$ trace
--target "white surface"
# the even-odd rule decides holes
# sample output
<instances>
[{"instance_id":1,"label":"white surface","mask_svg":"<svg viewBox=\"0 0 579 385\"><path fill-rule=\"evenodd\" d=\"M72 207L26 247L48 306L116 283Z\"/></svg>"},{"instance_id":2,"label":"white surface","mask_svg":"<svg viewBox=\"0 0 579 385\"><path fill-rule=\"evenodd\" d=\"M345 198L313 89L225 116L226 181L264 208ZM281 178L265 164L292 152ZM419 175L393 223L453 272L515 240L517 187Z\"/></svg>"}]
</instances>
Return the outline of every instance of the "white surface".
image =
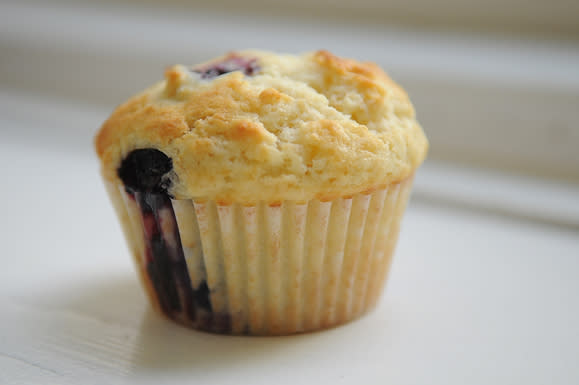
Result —
<instances>
[{"instance_id":1,"label":"white surface","mask_svg":"<svg viewBox=\"0 0 579 385\"><path fill-rule=\"evenodd\" d=\"M573 226L551 226L413 200L406 217L386 294L375 312L352 324L325 332L282 338L223 337L191 331L163 320L149 310L132 269L128 252L98 176L98 168L90 146L90 132L105 115L104 111L68 107L31 100L38 108L34 115L24 113L14 105L0 104L0 160L6 177L0 193L3 204L0 226L2 245L0 280L0 384L274 384L470 384L579 384L579 301L579 233ZM453 184L462 174L424 168L425 181L437 173ZM492 188L502 188L499 177ZM516 185L507 185L511 196ZM62 133L70 133L64 141Z\"/></svg>"}]
</instances>

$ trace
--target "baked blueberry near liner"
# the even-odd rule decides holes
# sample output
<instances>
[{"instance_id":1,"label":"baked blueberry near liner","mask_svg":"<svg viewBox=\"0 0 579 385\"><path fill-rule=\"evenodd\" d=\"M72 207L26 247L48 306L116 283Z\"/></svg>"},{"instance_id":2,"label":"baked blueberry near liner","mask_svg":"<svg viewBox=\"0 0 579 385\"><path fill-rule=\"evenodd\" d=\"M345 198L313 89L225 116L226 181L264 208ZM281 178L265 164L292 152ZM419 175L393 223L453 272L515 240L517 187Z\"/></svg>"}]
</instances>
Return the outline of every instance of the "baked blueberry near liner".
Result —
<instances>
[{"instance_id":1,"label":"baked blueberry near liner","mask_svg":"<svg viewBox=\"0 0 579 385\"><path fill-rule=\"evenodd\" d=\"M202 330L221 333L231 331L231 321L229 314L218 314L213 312L210 296L210 289L204 279L194 288L188 271L175 214L172 203L172 198L168 191L171 183L169 176L173 169L172 161L165 153L153 148L135 149L125 157L117 171L120 178L130 199L135 201L140 211L144 234L146 271L157 296L161 309L167 316L177 321ZM199 73L202 79L210 79L234 71L241 71L248 76L254 75L259 69L256 60L231 54L222 61L191 70L192 72Z\"/></svg>"},{"instance_id":2,"label":"baked blueberry near liner","mask_svg":"<svg viewBox=\"0 0 579 385\"><path fill-rule=\"evenodd\" d=\"M147 148L134 150L126 156L118 170L118 174L124 185L127 196L135 201L140 211L145 243L145 253L143 257L147 274L156 294L161 310L169 317L179 322L204 330L218 332L227 332L230 328L229 316L222 314L213 314L207 282L203 280L194 288L188 273L187 266L170 194L168 190L170 183L168 176L172 170L172 160L157 149Z\"/></svg>"}]
</instances>

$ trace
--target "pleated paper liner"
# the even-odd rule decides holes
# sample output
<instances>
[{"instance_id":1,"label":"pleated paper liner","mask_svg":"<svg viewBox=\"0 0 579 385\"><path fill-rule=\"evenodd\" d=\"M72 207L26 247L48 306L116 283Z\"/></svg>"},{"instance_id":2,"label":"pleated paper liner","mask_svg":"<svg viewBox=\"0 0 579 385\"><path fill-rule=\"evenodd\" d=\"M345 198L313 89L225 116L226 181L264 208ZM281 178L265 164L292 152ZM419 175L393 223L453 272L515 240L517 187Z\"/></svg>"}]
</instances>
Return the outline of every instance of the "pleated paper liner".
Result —
<instances>
[{"instance_id":1,"label":"pleated paper liner","mask_svg":"<svg viewBox=\"0 0 579 385\"><path fill-rule=\"evenodd\" d=\"M108 183L107 188L119 217L143 284L155 309L176 321L196 329L228 334L279 335L311 331L335 326L356 318L375 306L382 291L398 236L400 224L412 185L412 177L401 182L372 192L328 201L313 200L306 203L287 201L274 205L263 203L252 206L218 204L214 201L172 200L165 195L140 193L128 194L122 185Z\"/></svg>"}]
</instances>

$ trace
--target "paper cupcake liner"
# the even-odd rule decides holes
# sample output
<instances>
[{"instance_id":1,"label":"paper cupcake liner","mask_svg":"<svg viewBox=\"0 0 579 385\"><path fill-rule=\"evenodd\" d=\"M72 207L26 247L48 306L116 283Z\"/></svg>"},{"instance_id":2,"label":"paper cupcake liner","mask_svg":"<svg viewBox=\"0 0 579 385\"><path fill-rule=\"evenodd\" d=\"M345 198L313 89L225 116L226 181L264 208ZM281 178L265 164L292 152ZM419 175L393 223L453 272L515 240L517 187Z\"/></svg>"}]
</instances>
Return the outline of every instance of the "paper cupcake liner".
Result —
<instances>
[{"instance_id":1,"label":"paper cupcake liner","mask_svg":"<svg viewBox=\"0 0 579 385\"><path fill-rule=\"evenodd\" d=\"M176 321L196 329L229 334L274 335L297 333L332 327L356 318L373 307L379 298L388 272L402 217L411 188L412 177L399 183L370 192L328 201L313 200L305 203L287 201L274 205L263 202L252 207L236 204L224 205L211 201L173 200L162 194L127 193L122 185L108 183L107 188L119 217L142 282L155 309Z\"/></svg>"}]
</instances>

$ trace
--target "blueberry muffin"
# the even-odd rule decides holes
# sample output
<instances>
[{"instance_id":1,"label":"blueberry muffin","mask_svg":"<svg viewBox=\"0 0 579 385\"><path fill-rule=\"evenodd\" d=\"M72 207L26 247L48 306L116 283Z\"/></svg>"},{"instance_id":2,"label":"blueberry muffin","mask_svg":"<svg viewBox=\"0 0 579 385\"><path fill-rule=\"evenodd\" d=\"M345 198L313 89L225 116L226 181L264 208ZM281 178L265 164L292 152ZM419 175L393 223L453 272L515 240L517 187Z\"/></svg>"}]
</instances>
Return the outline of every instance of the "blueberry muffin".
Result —
<instances>
[{"instance_id":1,"label":"blueberry muffin","mask_svg":"<svg viewBox=\"0 0 579 385\"><path fill-rule=\"evenodd\" d=\"M375 305L384 286L415 171L424 160L428 144L406 93L375 65L338 57L324 50L296 56L257 51L239 51L193 67L177 65L166 70L165 79L119 106L102 126L95 140L105 184L119 217L140 276L154 308L171 319L197 329L221 333L261 335L289 334L331 327L356 318Z\"/></svg>"}]
</instances>

